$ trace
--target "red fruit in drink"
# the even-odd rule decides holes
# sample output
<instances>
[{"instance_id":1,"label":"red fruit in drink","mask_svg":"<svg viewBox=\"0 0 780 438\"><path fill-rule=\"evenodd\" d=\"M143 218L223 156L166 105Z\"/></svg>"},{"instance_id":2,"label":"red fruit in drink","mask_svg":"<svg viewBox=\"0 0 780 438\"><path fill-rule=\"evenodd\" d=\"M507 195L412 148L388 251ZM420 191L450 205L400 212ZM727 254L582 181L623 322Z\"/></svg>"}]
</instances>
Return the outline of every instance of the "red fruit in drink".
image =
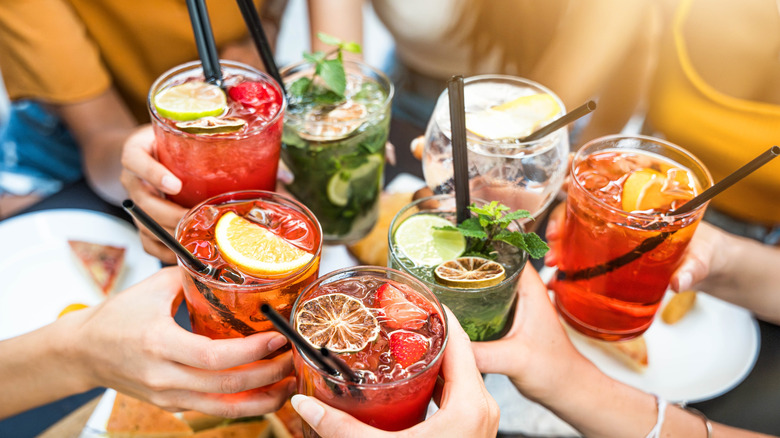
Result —
<instances>
[{"instance_id":1,"label":"red fruit in drink","mask_svg":"<svg viewBox=\"0 0 780 438\"><path fill-rule=\"evenodd\" d=\"M398 331L390 333L390 349L393 356L400 365L406 368L420 361L427 352L429 348L429 343L426 337L418 333L403 331Z\"/></svg>"},{"instance_id":2,"label":"red fruit in drink","mask_svg":"<svg viewBox=\"0 0 780 438\"><path fill-rule=\"evenodd\" d=\"M263 115L268 116L277 112L280 99L276 91L269 84L262 82L244 82L230 88L228 92L229 97L234 101L239 103L246 108L250 108Z\"/></svg>"},{"instance_id":3,"label":"red fruit in drink","mask_svg":"<svg viewBox=\"0 0 780 438\"><path fill-rule=\"evenodd\" d=\"M392 329L397 329L418 330L424 325L429 315L433 312L419 300L412 302L407 294L389 283L385 283L377 290L376 297L378 307L384 311L384 317L379 320Z\"/></svg>"}]
</instances>

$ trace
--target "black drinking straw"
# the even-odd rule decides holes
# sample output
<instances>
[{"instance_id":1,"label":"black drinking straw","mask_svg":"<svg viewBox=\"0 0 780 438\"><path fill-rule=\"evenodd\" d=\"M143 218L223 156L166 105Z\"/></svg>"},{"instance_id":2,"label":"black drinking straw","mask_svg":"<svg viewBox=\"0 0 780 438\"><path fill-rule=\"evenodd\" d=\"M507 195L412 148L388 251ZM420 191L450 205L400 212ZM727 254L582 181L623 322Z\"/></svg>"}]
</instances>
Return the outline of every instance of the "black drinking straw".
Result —
<instances>
[{"instance_id":1,"label":"black drinking straw","mask_svg":"<svg viewBox=\"0 0 780 438\"><path fill-rule=\"evenodd\" d=\"M628 264L639 258L644 254L656 248L676 231L664 231L643 241L635 248L629 252L599 265L570 272L558 271L557 276L558 280L578 281L593 278L605 274ZM671 212L674 216L690 212L723 191L780 155L780 147L772 146L766 151L686 203L678 209Z\"/></svg>"},{"instance_id":2,"label":"black drinking straw","mask_svg":"<svg viewBox=\"0 0 780 438\"><path fill-rule=\"evenodd\" d=\"M522 142L527 142L537 140L561 128L586 115L597 108L596 102L591 100L580 106L568 113L553 121L520 140Z\"/></svg>"},{"instance_id":3,"label":"black drinking straw","mask_svg":"<svg viewBox=\"0 0 780 438\"><path fill-rule=\"evenodd\" d=\"M168 232L130 199L125 199L121 206L132 215L139 222L148 229L164 244L170 249L190 268L198 273L210 275L212 270L211 267L205 264L191 253Z\"/></svg>"},{"instance_id":4,"label":"black drinking straw","mask_svg":"<svg viewBox=\"0 0 780 438\"><path fill-rule=\"evenodd\" d=\"M335 368L344 376L349 380L355 383L361 383L361 379L342 359L335 355L329 350L324 346L320 348L320 352L324 359L329 362Z\"/></svg>"},{"instance_id":5,"label":"black drinking straw","mask_svg":"<svg viewBox=\"0 0 780 438\"><path fill-rule=\"evenodd\" d=\"M237 0L238 5L251 36L256 46L267 72L277 81L282 90L283 94L287 95L286 89L274 59L271 48L264 30L256 8L252 0Z\"/></svg>"},{"instance_id":6,"label":"black drinking straw","mask_svg":"<svg viewBox=\"0 0 780 438\"><path fill-rule=\"evenodd\" d=\"M306 341L300 334L295 331L286 319L285 319L268 304L266 303L261 305L260 311L273 323L273 325L308 357L312 359L321 369L331 375L338 375L337 370L327 363L320 352Z\"/></svg>"},{"instance_id":7,"label":"black drinking straw","mask_svg":"<svg viewBox=\"0 0 780 438\"><path fill-rule=\"evenodd\" d=\"M222 74L219 62L219 58L207 9L204 0L186 0L197 48L207 82L220 86L222 85Z\"/></svg>"},{"instance_id":8,"label":"black drinking straw","mask_svg":"<svg viewBox=\"0 0 780 438\"><path fill-rule=\"evenodd\" d=\"M450 112L451 132L456 210L457 223L461 223L470 217L468 206L470 202L470 197L468 175L468 160L467 137L465 119L465 106L463 77L459 75L452 77L448 82L448 88Z\"/></svg>"}]
</instances>

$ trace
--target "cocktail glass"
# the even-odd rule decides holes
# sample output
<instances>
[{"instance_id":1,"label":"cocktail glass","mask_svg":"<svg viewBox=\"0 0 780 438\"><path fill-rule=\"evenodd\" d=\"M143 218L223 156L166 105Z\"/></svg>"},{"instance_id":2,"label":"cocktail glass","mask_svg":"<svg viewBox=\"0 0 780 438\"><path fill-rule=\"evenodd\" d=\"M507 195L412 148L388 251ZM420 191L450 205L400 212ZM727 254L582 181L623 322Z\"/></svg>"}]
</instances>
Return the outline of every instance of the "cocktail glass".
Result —
<instances>
[{"instance_id":1,"label":"cocktail glass","mask_svg":"<svg viewBox=\"0 0 780 438\"><path fill-rule=\"evenodd\" d=\"M506 272L506 278L494 286L470 289L464 289L447 286L437 283L434 274L435 265L426 265L417 263L408 257L396 244L395 232L404 221L416 215L433 215L441 217L455 225L456 219L455 197L451 195L436 195L431 197L421 198L407 205L398 212L390 224L388 235L388 266L410 274L426 285L453 312L472 341L485 341L500 338L508 328L507 324L516 296L516 288L522 271L528 258L528 254L508 245L503 248L507 251L497 261L503 265ZM481 205L485 204L483 200L473 199L474 203ZM515 223L516 230L522 230L520 223Z\"/></svg>"},{"instance_id":2,"label":"cocktail glass","mask_svg":"<svg viewBox=\"0 0 780 438\"><path fill-rule=\"evenodd\" d=\"M525 142L520 139L566 113L564 104L552 91L537 83L523 78L501 75L484 75L464 78L464 92L467 134L469 181L471 194L478 198L499 200L514 210L528 210L536 219L555 198L564 181L569 145L567 129L562 128L538 140ZM454 193L449 97L446 88L439 98L427 127L422 160L425 181L435 194Z\"/></svg>"},{"instance_id":3,"label":"cocktail glass","mask_svg":"<svg viewBox=\"0 0 780 438\"><path fill-rule=\"evenodd\" d=\"M294 328L300 332L297 315L302 311L305 303L323 295L342 293L358 299L377 319L380 327L377 339L359 352L338 355L365 383L346 382L343 377L327 374L295 346L293 351L299 393L315 397L321 401L346 412L364 422L380 429L394 431L406 429L424 420L433 392L447 338L447 321L441 304L425 285L410 275L383 267L358 266L335 271L319 279L305 290L295 304L291 321ZM421 308L430 313L424 323L414 328L398 329L388 326L385 310L380 306L377 291L387 283L403 292ZM424 356L410 365L402 366L393 349L394 336L416 336L417 333L427 340L428 349ZM305 424L304 435L310 437L319 436Z\"/></svg>"},{"instance_id":4,"label":"cocktail glass","mask_svg":"<svg viewBox=\"0 0 780 438\"><path fill-rule=\"evenodd\" d=\"M607 136L592 141L579 150L571 165L571 180L568 191L564 234L561 239L560 261L553 285L556 306L560 314L572 327L589 336L609 341L629 339L640 335L650 326L674 271L680 264L686 248L705 211L706 203L689 213L676 215L673 211L712 184L710 173L698 159L680 147L663 140L642 136Z\"/></svg>"},{"instance_id":5,"label":"cocktail glass","mask_svg":"<svg viewBox=\"0 0 780 438\"><path fill-rule=\"evenodd\" d=\"M346 101L337 104L321 103L303 96L291 95L282 138L282 159L294 176L294 181L285 187L289 192L313 211L322 224L325 244L350 244L365 236L375 224L378 217L379 197L383 183L384 156L390 121L390 107L393 94L393 85L383 73L363 63L344 61L347 78ZM302 62L283 69L281 73L288 88L296 79L312 76L314 66L310 63Z\"/></svg>"},{"instance_id":6,"label":"cocktail glass","mask_svg":"<svg viewBox=\"0 0 780 438\"><path fill-rule=\"evenodd\" d=\"M311 212L299 202L275 193L263 191L242 191L223 194L206 200L189 211L179 222L175 237L194 255L219 273L216 278L193 270L180 260L185 296L193 331L213 339L241 337L258 332L273 330L274 326L260 311L260 306L266 302L286 318L290 316L293 304L303 289L318 277L322 238L319 224ZM218 219L227 212L232 212L259 224L299 248L314 255L308 264L295 271L273 276L258 276L245 272L225 259L215 241L215 229Z\"/></svg>"},{"instance_id":7,"label":"cocktail glass","mask_svg":"<svg viewBox=\"0 0 780 438\"><path fill-rule=\"evenodd\" d=\"M220 118L230 117L244 120L247 124L237 132L202 134L185 132L177 126L178 122L161 116L153 103L154 96L166 89L189 81L205 81L200 62L190 62L171 69L155 81L150 90L148 104L156 140L156 158L183 182L180 193L167 196L174 202L186 207L191 207L206 199L222 193L243 190L275 190L282 130L286 101L279 86L271 77L244 64L222 60L221 65L224 77L224 87L227 93L228 110ZM253 101L251 105L245 105L233 99L230 92L232 88L249 82L259 83L269 98L264 101Z\"/></svg>"}]
</instances>

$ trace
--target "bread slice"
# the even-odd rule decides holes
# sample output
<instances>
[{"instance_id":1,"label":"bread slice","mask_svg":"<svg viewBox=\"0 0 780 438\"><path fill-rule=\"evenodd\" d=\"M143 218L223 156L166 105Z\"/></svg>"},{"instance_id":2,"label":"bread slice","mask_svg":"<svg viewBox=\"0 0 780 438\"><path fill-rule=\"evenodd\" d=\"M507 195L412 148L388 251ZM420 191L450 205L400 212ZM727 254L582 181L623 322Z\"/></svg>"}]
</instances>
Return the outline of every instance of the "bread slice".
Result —
<instances>
[{"instance_id":1,"label":"bread slice","mask_svg":"<svg viewBox=\"0 0 780 438\"><path fill-rule=\"evenodd\" d=\"M266 438L271 437L272 430L268 420L254 420L252 421L242 421L203 430L194 434L192 438Z\"/></svg>"},{"instance_id":2,"label":"bread slice","mask_svg":"<svg viewBox=\"0 0 780 438\"><path fill-rule=\"evenodd\" d=\"M398 211L412 201L412 193L382 193L380 199L379 216L376 224L367 236L352 245L348 246L349 251L361 264L379 266L387 266L388 258L388 243L387 239L390 223Z\"/></svg>"},{"instance_id":3,"label":"bread slice","mask_svg":"<svg viewBox=\"0 0 780 438\"><path fill-rule=\"evenodd\" d=\"M178 418L174 414L156 406L117 392L112 411L107 423L106 430L111 438L120 438L140 436L151 437L164 437L168 438L189 437L193 436L193 431L186 422Z\"/></svg>"},{"instance_id":4,"label":"bread slice","mask_svg":"<svg viewBox=\"0 0 780 438\"><path fill-rule=\"evenodd\" d=\"M112 292L124 268L125 248L84 241L74 240L67 240L72 252L93 282L103 294L107 295Z\"/></svg>"},{"instance_id":5,"label":"bread slice","mask_svg":"<svg viewBox=\"0 0 780 438\"><path fill-rule=\"evenodd\" d=\"M589 338L588 340L591 344L595 345L633 370L641 373L647 369L649 362L646 342L644 336L639 336L629 340L608 342Z\"/></svg>"}]
</instances>

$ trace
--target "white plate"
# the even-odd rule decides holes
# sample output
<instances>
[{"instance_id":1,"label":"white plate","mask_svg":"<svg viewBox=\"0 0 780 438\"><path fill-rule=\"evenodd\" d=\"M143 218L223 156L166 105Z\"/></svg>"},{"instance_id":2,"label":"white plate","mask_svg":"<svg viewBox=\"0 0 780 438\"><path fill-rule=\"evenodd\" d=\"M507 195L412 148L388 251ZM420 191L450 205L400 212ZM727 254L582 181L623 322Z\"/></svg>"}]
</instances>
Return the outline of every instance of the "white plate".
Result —
<instances>
[{"instance_id":1,"label":"white plate","mask_svg":"<svg viewBox=\"0 0 780 438\"><path fill-rule=\"evenodd\" d=\"M0 255L0 340L20 335L41 327L55 320L62 309L73 303L96 305L104 299L102 292L93 284L71 253L67 239L83 240L104 244L125 247L125 268L115 287L115 291L120 291L148 277L160 269L160 261L144 252L136 231L129 223L118 218L94 211L74 209L58 209L29 213L0 222L0 241L2 248Z\"/></svg>"},{"instance_id":2,"label":"white plate","mask_svg":"<svg viewBox=\"0 0 780 438\"><path fill-rule=\"evenodd\" d=\"M669 325L660 320L660 311L651 326L645 333L649 362L648 368L642 373L633 371L578 334L570 335L575 347L607 375L627 384L662 397L672 402L697 402L707 400L726 393L742 381L752 369L758 356L760 340L758 323L749 311L704 293L698 293L694 306L684 318L674 325ZM546 282L551 277L553 269L544 268L542 273ZM671 298L673 292L667 292L661 307Z\"/></svg>"}]
</instances>

